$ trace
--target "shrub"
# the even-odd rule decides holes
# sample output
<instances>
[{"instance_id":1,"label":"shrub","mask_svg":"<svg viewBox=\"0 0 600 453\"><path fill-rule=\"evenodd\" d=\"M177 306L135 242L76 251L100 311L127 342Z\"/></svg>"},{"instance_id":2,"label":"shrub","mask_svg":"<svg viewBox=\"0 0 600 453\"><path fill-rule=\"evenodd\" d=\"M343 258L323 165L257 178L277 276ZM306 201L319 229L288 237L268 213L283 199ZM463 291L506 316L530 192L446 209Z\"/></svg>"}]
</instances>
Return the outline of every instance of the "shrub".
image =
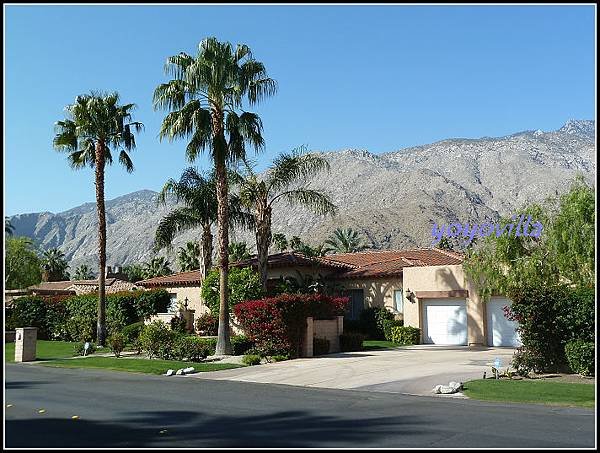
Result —
<instances>
[{"instance_id":1,"label":"shrub","mask_svg":"<svg viewBox=\"0 0 600 453\"><path fill-rule=\"evenodd\" d=\"M254 344L249 338L244 335L240 335L231 337L231 343L233 351L233 355L243 355L247 353L254 345Z\"/></svg>"},{"instance_id":2,"label":"shrub","mask_svg":"<svg viewBox=\"0 0 600 453\"><path fill-rule=\"evenodd\" d=\"M127 344L134 344L139 338L140 334L144 327L144 322L140 321L125 326L121 332L123 335Z\"/></svg>"},{"instance_id":3,"label":"shrub","mask_svg":"<svg viewBox=\"0 0 600 453\"><path fill-rule=\"evenodd\" d=\"M316 356L324 355L329 353L330 344L329 340L328 340L324 338L314 338L313 341L313 355Z\"/></svg>"},{"instance_id":4,"label":"shrub","mask_svg":"<svg viewBox=\"0 0 600 453\"><path fill-rule=\"evenodd\" d=\"M391 341L403 345L412 345L420 343L420 329L414 327L408 326L404 326L400 327L391 327Z\"/></svg>"},{"instance_id":5,"label":"shrub","mask_svg":"<svg viewBox=\"0 0 600 453\"><path fill-rule=\"evenodd\" d=\"M117 358L120 356L125 346L125 336L121 333L115 332L108 337L107 340L108 345L111 350Z\"/></svg>"},{"instance_id":6,"label":"shrub","mask_svg":"<svg viewBox=\"0 0 600 453\"><path fill-rule=\"evenodd\" d=\"M175 335L164 322L158 320L146 325L145 325L140 334L139 339L142 349L147 353L149 358L157 357L169 357Z\"/></svg>"},{"instance_id":7,"label":"shrub","mask_svg":"<svg viewBox=\"0 0 600 453\"><path fill-rule=\"evenodd\" d=\"M183 316L176 315L171 318L170 323L171 330L175 332L181 333L185 333L186 331L186 326L187 324L185 318L183 318Z\"/></svg>"},{"instance_id":8,"label":"shrub","mask_svg":"<svg viewBox=\"0 0 600 453\"><path fill-rule=\"evenodd\" d=\"M340 335L340 349L342 352L359 351L363 350L363 341L365 340L365 336L359 333L348 332Z\"/></svg>"},{"instance_id":9,"label":"shrub","mask_svg":"<svg viewBox=\"0 0 600 453\"><path fill-rule=\"evenodd\" d=\"M38 339L49 339L50 331L47 318L47 305L43 298L38 296L26 296L14 299L7 321L7 328L11 330L22 327L36 327L38 330Z\"/></svg>"},{"instance_id":10,"label":"shrub","mask_svg":"<svg viewBox=\"0 0 600 453\"><path fill-rule=\"evenodd\" d=\"M229 294L228 299L230 307L234 307L237 304L244 301L257 299L264 296L259 274L251 268L241 268L233 267L229 269L228 278L228 288ZM202 284L202 298L213 314L218 317L220 304L219 293L219 273L218 269L214 269L207 275Z\"/></svg>"},{"instance_id":11,"label":"shrub","mask_svg":"<svg viewBox=\"0 0 600 453\"><path fill-rule=\"evenodd\" d=\"M210 336L217 335L218 331L218 317L209 312L203 314L197 318L195 325L196 330L202 335L208 335Z\"/></svg>"},{"instance_id":12,"label":"shrub","mask_svg":"<svg viewBox=\"0 0 600 453\"><path fill-rule=\"evenodd\" d=\"M384 336L385 340L390 341L392 341L392 337L391 333L393 327L403 327L404 325L403 320L397 320L391 319L393 320L385 320L383 323L383 328Z\"/></svg>"},{"instance_id":13,"label":"shrub","mask_svg":"<svg viewBox=\"0 0 600 453\"><path fill-rule=\"evenodd\" d=\"M336 298L319 294L284 294L271 298L244 302L235 306L235 315L243 330L250 340L254 342L256 351L265 356L286 354L296 358L300 353L301 346L306 327L306 318L311 316L316 319L327 319L343 314L348 298Z\"/></svg>"},{"instance_id":14,"label":"shrub","mask_svg":"<svg viewBox=\"0 0 600 453\"><path fill-rule=\"evenodd\" d=\"M261 357L258 355L250 354L246 354L248 355L244 355L242 359L242 363L249 366L258 365L261 363Z\"/></svg>"},{"instance_id":15,"label":"shrub","mask_svg":"<svg viewBox=\"0 0 600 453\"><path fill-rule=\"evenodd\" d=\"M363 333L364 335L363 325L361 321L360 320L356 320L344 319L344 331L346 332Z\"/></svg>"},{"instance_id":16,"label":"shrub","mask_svg":"<svg viewBox=\"0 0 600 453\"><path fill-rule=\"evenodd\" d=\"M96 346L93 342L89 342L89 346L87 352L85 352L85 342L78 342L74 347L74 355L78 355L83 356L84 354L87 355L93 354L96 350Z\"/></svg>"},{"instance_id":17,"label":"shrub","mask_svg":"<svg viewBox=\"0 0 600 453\"><path fill-rule=\"evenodd\" d=\"M141 319L148 319L157 313L163 313L167 311L167 308L170 303L170 296L168 292L162 288L158 290L142 291L137 291L132 293L134 303L133 303L137 317Z\"/></svg>"},{"instance_id":18,"label":"shrub","mask_svg":"<svg viewBox=\"0 0 600 453\"><path fill-rule=\"evenodd\" d=\"M194 362L199 362L206 358L209 354L209 347L206 342L195 336L191 335L180 335L175 339L173 347L173 356L178 360L188 360Z\"/></svg>"},{"instance_id":19,"label":"shrub","mask_svg":"<svg viewBox=\"0 0 600 453\"><path fill-rule=\"evenodd\" d=\"M289 360L289 356L287 355L276 355L268 357L268 358L270 362L278 362L282 361Z\"/></svg>"},{"instance_id":20,"label":"shrub","mask_svg":"<svg viewBox=\"0 0 600 453\"><path fill-rule=\"evenodd\" d=\"M208 355L214 355L216 351L217 339L215 338L200 338L202 337L198 338L207 346L208 350Z\"/></svg>"},{"instance_id":21,"label":"shrub","mask_svg":"<svg viewBox=\"0 0 600 453\"><path fill-rule=\"evenodd\" d=\"M567 343L565 347L565 353L569 366L573 372L577 373L583 376L593 375L595 366L595 344L592 342L581 340L575 340Z\"/></svg>"}]
</instances>

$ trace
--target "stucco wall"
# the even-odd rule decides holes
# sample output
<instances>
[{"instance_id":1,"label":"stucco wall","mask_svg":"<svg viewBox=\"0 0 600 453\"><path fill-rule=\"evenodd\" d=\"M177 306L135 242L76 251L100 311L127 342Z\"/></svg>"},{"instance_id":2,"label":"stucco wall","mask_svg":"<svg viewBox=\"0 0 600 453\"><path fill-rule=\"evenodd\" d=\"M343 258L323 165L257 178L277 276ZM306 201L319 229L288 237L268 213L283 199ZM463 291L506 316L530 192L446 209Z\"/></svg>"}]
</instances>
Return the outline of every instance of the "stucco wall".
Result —
<instances>
[{"instance_id":1,"label":"stucco wall","mask_svg":"<svg viewBox=\"0 0 600 453\"><path fill-rule=\"evenodd\" d=\"M202 302L201 295L201 286L194 286L192 287L180 287L164 288L167 292L177 294L177 301L183 304L186 296L188 300L188 308L195 311L195 318L205 313L210 311L208 307Z\"/></svg>"},{"instance_id":2,"label":"stucco wall","mask_svg":"<svg viewBox=\"0 0 600 453\"><path fill-rule=\"evenodd\" d=\"M423 334L423 299L415 298L416 302L412 303L405 298L409 290L414 293L418 291L439 291L468 290L466 301L468 340L469 345L486 345L485 322L485 308L475 287L466 277L462 265L448 265L446 266L433 266L404 268L403 272L404 288L404 321L406 325L420 328Z\"/></svg>"},{"instance_id":3,"label":"stucco wall","mask_svg":"<svg viewBox=\"0 0 600 453\"><path fill-rule=\"evenodd\" d=\"M401 276L395 278L360 279L342 280L337 281L341 289L363 289L364 293L364 308L375 307L387 307L394 310L394 290L399 290L403 288L403 281Z\"/></svg>"}]
</instances>

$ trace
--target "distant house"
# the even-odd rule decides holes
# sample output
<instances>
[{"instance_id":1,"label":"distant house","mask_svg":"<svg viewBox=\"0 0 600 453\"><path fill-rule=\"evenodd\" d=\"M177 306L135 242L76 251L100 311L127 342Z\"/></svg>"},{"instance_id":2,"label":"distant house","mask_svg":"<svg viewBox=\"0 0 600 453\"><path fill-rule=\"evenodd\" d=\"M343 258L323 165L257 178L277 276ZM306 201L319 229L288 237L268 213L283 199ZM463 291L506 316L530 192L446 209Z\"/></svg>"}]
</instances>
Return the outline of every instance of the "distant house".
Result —
<instances>
[{"instance_id":1,"label":"distant house","mask_svg":"<svg viewBox=\"0 0 600 453\"><path fill-rule=\"evenodd\" d=\"M286 278L302 279L308 275L323 280L338 293L350 297L346 319L358 319L362 311L369 307L385 307L402 319L404 323L421 329L423 343L458 345L516 346L520 344L515 325L504 316L502 308L511 302L504 297L496 296L484 304L463 270L463 254L439 249L415 249L411 250L370 251L330 255L313 259L296 252L287 252L270 255L268 259L268 286L273 287ZM147 288L163 288L171 293L173 309L187 299L188 307L195 310L195 316L210 311L201 300L201 278L198 270L144 280L136 283ZM232 266L257 268L257 261L256 257L232 264Z\"/></svg>"}]
</instances>

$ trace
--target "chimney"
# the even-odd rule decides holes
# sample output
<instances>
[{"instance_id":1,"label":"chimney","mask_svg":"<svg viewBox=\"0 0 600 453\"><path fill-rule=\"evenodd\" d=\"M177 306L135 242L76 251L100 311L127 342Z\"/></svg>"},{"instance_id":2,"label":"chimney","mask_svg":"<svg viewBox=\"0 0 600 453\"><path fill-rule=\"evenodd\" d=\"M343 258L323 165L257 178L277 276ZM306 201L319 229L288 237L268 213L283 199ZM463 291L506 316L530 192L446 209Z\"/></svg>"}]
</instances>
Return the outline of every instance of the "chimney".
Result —
<instances>
[{"instance_id":1,"label":"chimney","mask_svg":"<svg viewBox=\"0 0 600 453\"><path fill-rule=\"evenodd\" d=\"M111 266L106 266L105 272L105 276L106 278L110 277L112 273L112 269Z\"/></svg>"}]
</instances>

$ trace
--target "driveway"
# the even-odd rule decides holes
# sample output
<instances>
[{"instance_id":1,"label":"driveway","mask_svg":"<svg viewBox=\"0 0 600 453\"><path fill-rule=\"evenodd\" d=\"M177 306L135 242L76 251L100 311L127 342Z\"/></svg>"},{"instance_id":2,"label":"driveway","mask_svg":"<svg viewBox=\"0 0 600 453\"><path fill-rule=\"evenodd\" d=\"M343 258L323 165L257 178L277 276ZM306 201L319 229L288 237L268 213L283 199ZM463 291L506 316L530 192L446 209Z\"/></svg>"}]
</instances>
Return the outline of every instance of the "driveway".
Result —
<instances>
[{"instance_id":1,"label":"driveway","mask_svg":"<svg viewBox=\"0 0 600 453\"><path fill-rule=\"evenodd\" d=\"M315 358L307 358L243 368L190 375L195 378L281 384L334 389L353 389L371 391L429 395L436 384L447 384L451 381L465 381L483 377L484 371L489 374L496 358L500 359L502 368L507 367L515 350L508 348L485 348L451 347L428 345L418 345L394 349L334 354Z\"/></svg>"}]
</instances>

